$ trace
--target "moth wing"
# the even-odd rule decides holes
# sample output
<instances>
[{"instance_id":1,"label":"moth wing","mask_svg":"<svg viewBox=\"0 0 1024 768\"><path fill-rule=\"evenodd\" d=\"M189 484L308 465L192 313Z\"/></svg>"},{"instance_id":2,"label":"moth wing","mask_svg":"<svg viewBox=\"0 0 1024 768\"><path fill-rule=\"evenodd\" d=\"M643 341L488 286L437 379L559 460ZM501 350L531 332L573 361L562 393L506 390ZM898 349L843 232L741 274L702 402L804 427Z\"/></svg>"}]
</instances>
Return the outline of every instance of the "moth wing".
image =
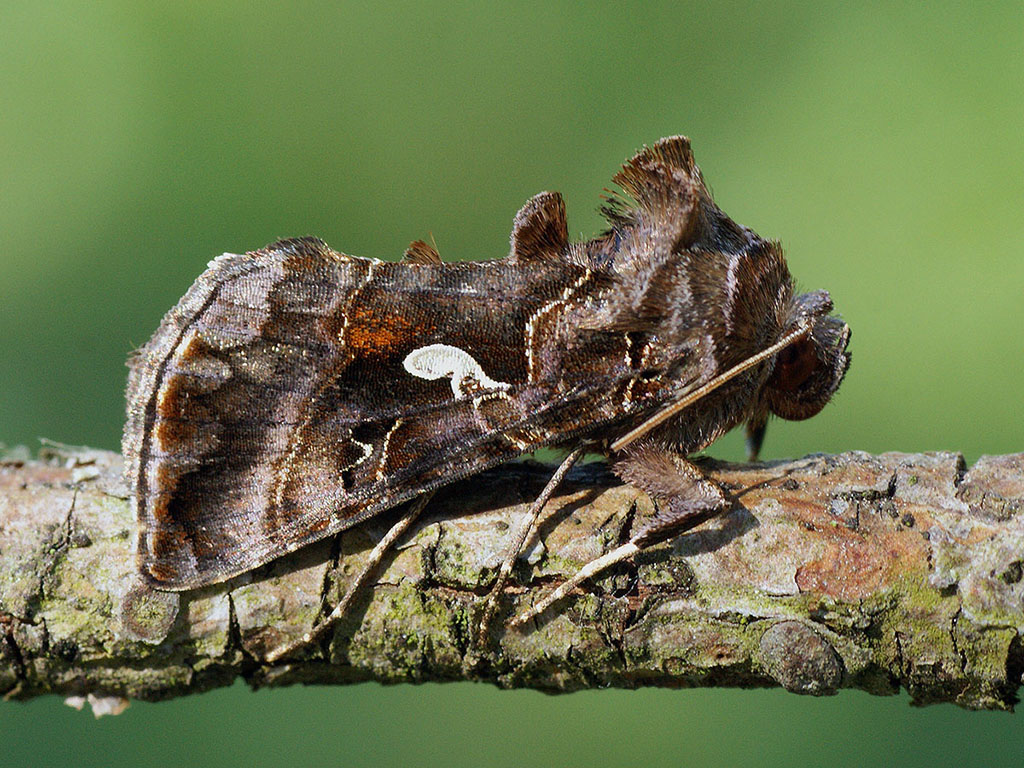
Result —
<instances>
[{"instance_id":1,"label":"moth wing","mask_svg":"<svg viewBox=\"0 0 1024 768\"><path fill-rule=\"evenodd\" d=\"M287 443L288 423L301 408L312 382L297 373L328 364L331 355L327 339L330 310L345 298L327 287L323 281L350 274L353 279L366 267L354 259L333 252L317 239L283 241L261 251L245 255L226 254L214 260L162 322L152 339L129 360L128 415L122 444L126 481L132 490L139 528L137 554L140 572L160 588L184 589L215 581L242 571L272 546L260 507L270 501L272 466Z\"/></svg>"},{"instance_id":2,"label":"moth wing","mask_svg":"<svg viewBox=\"0 0 1024 768\"><path fill-rule=\"evenodd\" d=\"M559 438L559 417L575 413L575 423L593 419L587 393L603 385L558 393L538 379L525 337L570 284L583 289L583 279L568 280L564 270L581 268L548 260L531 271L528 285L513 279L503 264L391 264L344 256L313 239L281 242L253 254L220 256L167 316L151 341L136 355L129 381L129 409L123 447L140 527L138 550L140 572L162 589L187 589L227 579L354 524L423 491L502 462Z\"/></svg>"}]
</instances>

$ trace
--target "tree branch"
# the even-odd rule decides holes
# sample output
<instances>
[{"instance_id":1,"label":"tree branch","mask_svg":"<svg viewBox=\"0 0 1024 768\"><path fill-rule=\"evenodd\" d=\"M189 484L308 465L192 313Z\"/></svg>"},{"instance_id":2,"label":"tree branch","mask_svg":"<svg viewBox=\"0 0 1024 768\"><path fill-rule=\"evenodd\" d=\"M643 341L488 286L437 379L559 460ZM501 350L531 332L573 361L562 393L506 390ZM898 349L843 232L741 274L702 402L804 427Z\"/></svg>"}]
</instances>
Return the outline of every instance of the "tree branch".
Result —
<instances>
[{"instance_id":1,"label":"tree branch","mask_svg":"<svg viewBox=\"0 0 1024 768\"><path fill-rule=\"evenodd\" d=\"M490 646L476 664L465 664L478 611L518 517L547 480L551 468L532 463L506 465L440 492L351 612L322 645L287 663L261 664L265 652L302 634L333 605L393 516L383 516L232 582L180 595L150 591L137 580L133 555L135 532L117 454L85 449L49 449L39 461L13 456L0 461L0 691L15 699L43 694L162 699L229 684L240 676L254 686L362 681L488 680L500 685L557 691L610 686L783 686L793 691L820 695L851 687L885 695L906 687L917 704L949 700L967 708L1011 708L1024 670L1024 454L984 457L967 472L959 454L846 454L750 465L703 462L735 500L729 514L650 550L571 596L523 631L504 630L503 623L588 561L620 543L652 503L596 464L574 471L550 505L537 542L507 588Z\"/></svg>"}]
</instances>

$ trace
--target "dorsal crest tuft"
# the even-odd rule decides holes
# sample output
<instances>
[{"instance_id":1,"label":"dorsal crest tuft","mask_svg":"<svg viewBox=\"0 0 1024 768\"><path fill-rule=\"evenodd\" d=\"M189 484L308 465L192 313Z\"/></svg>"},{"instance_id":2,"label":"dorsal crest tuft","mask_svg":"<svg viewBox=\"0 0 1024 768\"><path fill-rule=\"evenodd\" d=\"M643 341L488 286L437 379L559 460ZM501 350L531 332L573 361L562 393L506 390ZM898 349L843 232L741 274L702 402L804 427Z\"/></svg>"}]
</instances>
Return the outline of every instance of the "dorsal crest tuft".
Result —
<instances>
[{"instance_id":1,"label":"dorsal crest tuft","mask_svg":"<svg viewBox=\"0 0 1024 768\"><path fill-rule=\"evenodd\" d=\"M569 244L565 205L561 195L556 192L542 192L529 199L516 215L511 236L511 257L520 261L535 259L550 259L560 257L567 249Z\"/></svg>"}]
</instances>

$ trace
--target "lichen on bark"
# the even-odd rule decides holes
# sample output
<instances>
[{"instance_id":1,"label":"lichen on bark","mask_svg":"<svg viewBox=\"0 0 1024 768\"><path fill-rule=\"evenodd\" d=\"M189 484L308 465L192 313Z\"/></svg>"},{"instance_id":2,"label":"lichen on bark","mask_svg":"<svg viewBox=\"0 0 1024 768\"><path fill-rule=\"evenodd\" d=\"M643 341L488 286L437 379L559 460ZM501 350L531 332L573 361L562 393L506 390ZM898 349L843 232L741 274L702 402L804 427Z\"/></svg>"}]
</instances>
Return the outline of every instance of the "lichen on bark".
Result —
<instances>
[{"instance_id":1,"label":"lichen on bark","mask_svg":"<svg viewBox=\"0 0 1024 768\"><path fill-rule=\"evenodd\" d=\"M888 695L905 687L918 705L947 700L969 708L1012 708L1021 681L1024 625L1024 454L981 458L969 471L956 453L811 456L792 461L737 466L707 460L703 466L728 490L734 503L727 514L596 578L520 632L494 625L488 649L472 648L480 605L519 517L552 470L531 462L511 464L450 487L433 499L424 517L384 562L376 579L324 643L278 665L264 663L265 652L300 636L332 606L391 520L384 515L230 582L179 595L151 591L134 574L134 527L116 453L51 447L38 461L19 453L0 460L0 692L13 699L52 693L79 697L161 699L229 684L240 676L254 686L361 681L487 680L503 686L562 691L609 686L781 686L798 693L825 695L850 687ZM620 543L652 511L651 500L617 481L600 464L583 466L568 477L503 597L501 616L520 612L586 562Z\"/></svg>"}]
</instances>

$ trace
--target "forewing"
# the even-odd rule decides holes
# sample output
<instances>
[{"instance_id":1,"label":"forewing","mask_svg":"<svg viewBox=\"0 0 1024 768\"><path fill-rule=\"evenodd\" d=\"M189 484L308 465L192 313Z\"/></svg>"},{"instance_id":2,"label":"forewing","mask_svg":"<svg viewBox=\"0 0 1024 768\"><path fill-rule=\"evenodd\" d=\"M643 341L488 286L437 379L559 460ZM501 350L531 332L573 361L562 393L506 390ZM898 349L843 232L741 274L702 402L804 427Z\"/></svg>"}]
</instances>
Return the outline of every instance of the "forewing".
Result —
<instances>
[{"instance_id":1,"label":"forewing","mask_svg":"<svg viewBox=\"0 0 1024 768\"><path fill-rule=\"evenodd\" d=\"M135 356L129 381L129 412L124 441L128 481L134 489L140 528L138 554L141 572L162 588L186 589L223 580L349 526L418 493L491 466L564 436L554 425L586 421L590 393L606 390L600 378L580 388L540 379L524 336L573 291L583 291L590 273L553 260L514 280L508 264L394 264L354 258L333 252L319 240L285 241L253 254L220 256L167 316L151 341Z\"/></svg>"}]
</instances>

